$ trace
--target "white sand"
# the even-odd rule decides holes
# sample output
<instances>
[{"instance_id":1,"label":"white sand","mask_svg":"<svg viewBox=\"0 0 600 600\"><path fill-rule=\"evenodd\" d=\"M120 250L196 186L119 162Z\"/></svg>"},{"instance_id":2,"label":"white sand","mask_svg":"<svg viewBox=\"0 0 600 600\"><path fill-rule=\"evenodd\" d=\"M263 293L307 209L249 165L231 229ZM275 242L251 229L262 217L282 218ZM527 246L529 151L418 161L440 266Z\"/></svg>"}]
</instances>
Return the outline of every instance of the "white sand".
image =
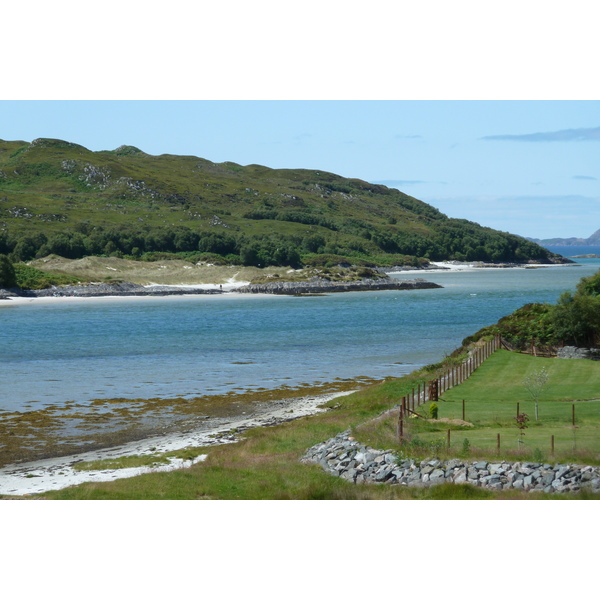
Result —
<instances>
[{"instance_id":1,"label":"white sand","mask_svg":"<svg viewBox=\"0 0 600 600\"><path fill-rule=\"evenodd\" d=\"M210 301L217 299L252 299L268 297L281 297L273 294L255 294L237 293L235 289L225 290L225 284L223 284L223 294L188 294L165 296L141 296L127 295L78 297L72 296L65 296L55 297L51 296L39 297L26 297L12 296L7 299L0 299L0 308L5 307L24 305L33 303L37 306L42 305L60 304L93 303L102 302L106 303L115 302L150 302L163 301L167 299L170 301L188 301L191 299L198 299ZM206 284L203 286L168 286L171 287L184 287L192 289L214 289L209 287L215 284Z\"/></svg>"},{"instance_id":2,"label":"white sand","mask_svg":"<svg viewBox=\"0 0 600 600\"><path fill-rule=\"evenodd\" d=\"M351 391L313 396L307 396L279 403L270 411L259 416L246 416L234 417L226 421L221 421L213 428L190 433L172 434L162 437L144 439L121 446L69 456L11 465L0 469L0 494L9 495L25 495L60 489L87 482L99 482L131 477L151 472L168 471L189 467L206 458L206 453L193 460L172 459L169 463L152 467L141 467L122 469L109 469L97 471L77 471L72 467L76 462L118 458L124 456L158 454L190 447L207 446L234 442L237 438L231 433L231 429L244 430L260 426L273 425L285 421L325 411L321 405L332 399L352 393Z\"/></svg>"},{"instance_id":3,"label":"white sand","mask_svg":"<svg viewBox=\"0 0 600 600\"><path fill-rule=\"evenodd\" d=\"M391 271L390 274L410 274L416 277L426 278L428 273L456 272L473 271L492 270L496 271L500 270L511 269L542 268L556 268L565 267L571 265L551 264L537 265L537 264L502 267L492 266L488 264L479 262L467 262L449 261L433 262L433 260L430 264L435 268L422 269L408 269L404 271Z\"/></svg>"},{"instance_id":4,"label":"white sand","mask_svg":"<svg viewBox=\"0 0 600 600\"><path fill-rule=\"evenodd\" d=\"M222 290L226 292L234 291L238 288L250 284L250 281L240 281L235 278L237 274L230 278L224 283L220 284L214 283L192 284L169 284L169 285L153 283L144 286L145 288L150 289L157 287L169 287L181 289L197 290Z\"/></svg>"}]
</instances>

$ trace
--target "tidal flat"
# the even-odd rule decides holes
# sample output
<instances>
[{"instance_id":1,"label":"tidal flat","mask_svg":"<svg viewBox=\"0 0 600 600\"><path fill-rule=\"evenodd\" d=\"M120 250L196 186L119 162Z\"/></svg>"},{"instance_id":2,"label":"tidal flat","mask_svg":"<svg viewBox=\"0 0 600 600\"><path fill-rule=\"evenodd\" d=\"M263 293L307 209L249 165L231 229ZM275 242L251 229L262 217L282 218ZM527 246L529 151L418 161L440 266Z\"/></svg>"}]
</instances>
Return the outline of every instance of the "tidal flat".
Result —
<instances>
[{"instance_id":1,"label":"tidal flat","mask_svg":"<svg viewBox=\"0 0 600 600\"><path fill-rule=\"evenodd\" d=\"M266 417L273 411L285 407L291 417L301 413L307 398L328 397L332 394L355 390L376 381L365 376L352 380L342 380L320 385L305 384L294 388L286 386L279 388L201 396L193 398L107 399L95 399L84 404L72 402L24 412L0 410L0 467L118 446L134 441L176 434L200 433L221 430L223 426L241 419Z\"/></svg>"}]
</instances>

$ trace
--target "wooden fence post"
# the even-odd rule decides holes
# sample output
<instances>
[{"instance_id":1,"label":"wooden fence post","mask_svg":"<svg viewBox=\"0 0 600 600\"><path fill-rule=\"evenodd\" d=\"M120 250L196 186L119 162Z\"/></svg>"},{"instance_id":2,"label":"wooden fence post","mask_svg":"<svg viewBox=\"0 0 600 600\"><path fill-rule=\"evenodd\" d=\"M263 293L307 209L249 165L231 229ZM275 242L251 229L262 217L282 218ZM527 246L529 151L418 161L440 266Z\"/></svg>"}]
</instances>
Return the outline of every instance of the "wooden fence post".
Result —
<instances>
[{"instance_id":1,"label":"wooden fence post","mask_svg":"<svg viewBox=\"0 0 600 600\"><path fill-rule=\"evenodd\" d=\"M554 456L555 446L555 440L554 435L551 435L551 455Z\"/></svg>"},{"instance_id":2,"label":"wooden fence post","mask_svg":"<svg viewBox=\"0 0 600 600\"><path fill-rule=\"evenodd\" d=\"M403 422L404 418L404 413L406 401L406 397L402 397L401 403L399 411L399 415L397 431L398 438L400 445L403 441L404 431L403 432L404 426Z\"/></svg>"},{"instance_id":3,"label":"wooden fence post","mask_svg":"<svg viewBox=\"0 0 600 600\"><path fill-rule=\"evenodd\" d=\"M398 440L400 444L402 443L403 439L403 417L401 409L400 412L398 423Z\"/></svg>"},{"instance_id":4,"label":"wooden fence post","mask_svg":"<svg viewBox=\"0 0 600 600\"><path fill-rule=\"evenodd\" d=\"M429 400L432 402L436 402L438 401L438 397L439 387L438 379L435 379L430 382L429 387Z\"/></svg>"}]
</instances>

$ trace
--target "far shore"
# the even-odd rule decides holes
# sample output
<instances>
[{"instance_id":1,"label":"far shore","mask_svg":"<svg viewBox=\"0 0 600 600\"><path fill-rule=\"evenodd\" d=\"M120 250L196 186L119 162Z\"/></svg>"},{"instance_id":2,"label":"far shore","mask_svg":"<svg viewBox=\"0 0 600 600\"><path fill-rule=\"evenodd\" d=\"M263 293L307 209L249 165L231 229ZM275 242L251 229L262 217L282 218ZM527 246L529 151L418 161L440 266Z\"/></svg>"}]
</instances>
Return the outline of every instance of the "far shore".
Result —
<instances>
[{"instance_id":1,"label":"far shore","mask_svg":"<svg viewBox=\"0 0 600 600\"><path fill-rule=\"evenodd\" d=\"M149 291L157 290L155 295L145 295L123 292L114 294L83 296L76 296L61 292L60 288L56 288L56 295L46 296L26 296L14 294L9 292L0 297L0 307L20 306L33 303L37 305L63 303L129 301L144 301L168 298L188 298L225 298L232 299L273 297L275 294L263 293L242 293L237 290L243 287L249 285L250 281L239 281L232 278L222 283L215 283L149 284L142 287ZM545 268L559 268L581 266L576 264L552 264L548 265L514 264L507 265L472 262L445 261L443 262L432 262L430 267L423 269L411 267L405 269L399 268L390 269L385 271L388 275L409 275L413 276L430 273L463 272L467 271L496 270L505 268L518 269ZM168 288L175 289L179 293L175 295L161 294L159 290ZM184 292L189 289L189 293Z\"/></svg>"}]
</instances>

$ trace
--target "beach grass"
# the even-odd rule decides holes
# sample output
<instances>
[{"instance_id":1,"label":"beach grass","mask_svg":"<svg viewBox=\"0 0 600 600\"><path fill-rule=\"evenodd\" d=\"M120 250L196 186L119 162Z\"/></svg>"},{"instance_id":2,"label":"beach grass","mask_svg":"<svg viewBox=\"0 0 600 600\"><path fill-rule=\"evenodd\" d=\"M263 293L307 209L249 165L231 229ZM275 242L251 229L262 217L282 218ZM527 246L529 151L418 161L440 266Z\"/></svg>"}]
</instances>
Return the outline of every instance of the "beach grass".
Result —
<instances>
[{"instance_id":1,"label":"beach grass","mask_svg":"<svg viewBox=\"0 0 600 600\"><path fill-rule=\"evenodd\" d=\"M90 461L83 461L73 464L73 469L77 471L115 470L136 467L158 466L168 464L170 458L176 458L184 460L191 460L207 452L207 449L202 447L189 447L177 450L147 455L131 455L108 459L102 459Z\"/></svg>"},{"instance_id":2,"label":"beach grass","mask_svg":"<svg viewBox=\"0 0 600 600\"><path fill-rule=\"evenodd\" d=\"M284 277L289 269L282 267L266 267L261 269L249 266L211 264L207 263L198 264L175 256L170 260L145 261L136 261L113 257L101 257L91 256L74 260L53 255L35 260L30 263L40 270L56 277L64 276L69 284L69 278L90 281L124 280L133 283L143 285L157 284L162 285L183 285L224 284L234 281L240 283L248 282L260 277L273 276Z\"/></svg>"}]
</instances>

